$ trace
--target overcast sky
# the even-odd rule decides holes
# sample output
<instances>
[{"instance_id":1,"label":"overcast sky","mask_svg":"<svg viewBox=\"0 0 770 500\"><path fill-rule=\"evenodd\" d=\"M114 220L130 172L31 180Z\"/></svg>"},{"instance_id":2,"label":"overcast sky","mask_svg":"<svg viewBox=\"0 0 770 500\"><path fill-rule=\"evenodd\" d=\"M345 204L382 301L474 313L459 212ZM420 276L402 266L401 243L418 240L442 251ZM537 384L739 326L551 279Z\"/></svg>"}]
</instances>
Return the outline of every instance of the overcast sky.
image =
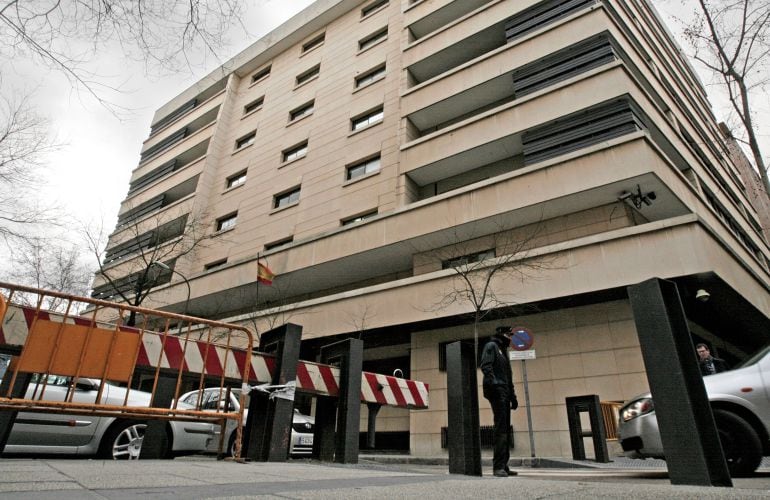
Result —
<instances>
[{"instance_id":1,"label":"overcast sky","mask_svg":"<svg viewBox=\"0 0 770 500\"><path fill-rule=\"evenodd\" d=\"M110 76L124 91L107 93L107 99L132 111L120 120L89 97L73 93L71 84L60 74L35 68L20 69L17 81L26 88L35 90L35 100L39 110L48 114L53 133L64 147L48 158L51 171L49 178L53 180L44 190L43 199L58 201L76 220L92 222L102 220L108 231L114 226L120 203L125 196L131 171L137 166L142 142L148 137L150 123L155 110L219 65L219 61L210 61L206 68L194 73L151 78L146 76L142 66L125 60L119 54L106 51L94 62L100 74ZM223 61L236 54L309 4L313 0L251 0L243 23L251 33L234 29L232 45L220 55ZM682 12L682 3L670 0L655 0L656 5L664 17ZM769 113L764 113L762 127L767 135ZM766 134L763 143L765 154L770 150ZM669 19L672 31L678 31L673 21ZM769 103L764 101L763 106L770 108ZM716 106L717 115L723 115Z\"/></svg>"},{"instance_id":2,"label":"overcast sky","mask_svg":"<svg viewBox=\"0 0 770 500\"><path fill-rule=\"evenodd\" d=\"M143 141L148 137L152 118L155 111L199 79L310 4L314 0L250 0L243 22L249 33L235 26L230 35L232 44L221 52L219 61L211 59L205 66L186 73L159 77L146 75L142 64L126 60L117 53L103 52L91 65L113 85L120 87L121 92L105 92L102 96L112 103L128 110L116 116L89 96L73 91L71 84L63 75L19 62L14 66L17 73L14 84L34 92L34 103L38 111L48 117L52 134L63 147L47 157L50 183L43 187L42 200L58 202L76 221L104 223L109 233L114 226L121 201L125 198L131 173L137 165ZM5 85L12 83L6 78Z\"/></svg>"}]
</instances>

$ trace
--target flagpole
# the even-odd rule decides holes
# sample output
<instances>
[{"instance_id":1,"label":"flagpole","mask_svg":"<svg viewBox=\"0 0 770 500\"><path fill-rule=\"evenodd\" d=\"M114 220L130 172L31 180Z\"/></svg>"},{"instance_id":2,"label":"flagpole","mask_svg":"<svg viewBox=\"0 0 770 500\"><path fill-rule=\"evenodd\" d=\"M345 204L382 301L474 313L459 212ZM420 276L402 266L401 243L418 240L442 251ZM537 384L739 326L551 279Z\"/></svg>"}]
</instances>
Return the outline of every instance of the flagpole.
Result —
<instances>
[{"instance_id":1,"label":"flagpole","mask_svg":"<svg viewBox=\"0 0 770 500\"><path fill-rule=\"evenodd\" d=\"M259 296L260 282L259 278L260 262L260 254L258 251L257 256L257 269L256 292L256 296L254 310L254 324L255 332L258 339L260 336L257 330L257 313L259 305Z\"/></svg>"}]
</instances>

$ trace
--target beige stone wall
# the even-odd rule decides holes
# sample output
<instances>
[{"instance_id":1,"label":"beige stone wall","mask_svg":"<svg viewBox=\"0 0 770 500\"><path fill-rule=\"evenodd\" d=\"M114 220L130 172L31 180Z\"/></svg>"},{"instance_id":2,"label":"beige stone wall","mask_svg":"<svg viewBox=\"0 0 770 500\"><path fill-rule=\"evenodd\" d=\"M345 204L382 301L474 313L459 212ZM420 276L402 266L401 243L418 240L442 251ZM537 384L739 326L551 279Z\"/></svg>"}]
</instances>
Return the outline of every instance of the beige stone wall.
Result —
<instances>
[{"instance_id":1,"label":"beige stone wall","mask_svg":"<svg viewBox=\"0 0 770 500\"><path fill-rule=\"evenodd\" d=\"M538 456L571 456L565 401L565 397L596 394L604 401L615 400L622 401L648 389L641 353L629 303L625 301L611 302L519 317L481 325L480 335L489 335L498 324L513 324L528 327L535 335L536 360L527 361L527 369L536 452ZM412 411L410 421L412 454L420 456L442 455L447 452L441 448L440 428L447 425L446 388L446 373L438 371L438 343L472 336L472 325L442 330L414 333L412 341L412 378L430 383L430 410ZM513 414L515 447L512 456L530 456L521 362L515 360L512 365L520 409ZM488 402L479 395L480 425L492 425L492 414ZM587 439L588 454L591 449Z\"/></svg>"},{"instance_id":2,"label":"beige stone wall","mask_svg":"<svg viewBox=\"0 0 770 500\"><path fill-rule=\"evenodd\" d=\"M616 202L602 206L577 212L527 225L497 234L460 242L431 251L415 254L413 258L413 272L415 276L441 270L443 261L494 248L497 257L516 251L529 250L544 246L635 225L634 218L640 215L633 213L624 202Z\"/></svg>"}]
</instances>

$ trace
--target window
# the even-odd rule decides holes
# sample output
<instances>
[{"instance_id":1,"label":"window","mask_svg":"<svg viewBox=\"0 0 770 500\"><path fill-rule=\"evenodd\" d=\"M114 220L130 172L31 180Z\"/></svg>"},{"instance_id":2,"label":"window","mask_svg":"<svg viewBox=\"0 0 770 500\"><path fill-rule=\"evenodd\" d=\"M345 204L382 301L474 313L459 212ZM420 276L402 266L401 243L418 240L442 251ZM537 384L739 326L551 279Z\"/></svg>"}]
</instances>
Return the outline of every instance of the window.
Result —
<instances>
[{"instance_id":1,"label":"window","mask_svg":"<svg viewBox=\"0 0 770 500\"><path fill-rule=\"evenodd\" d=\"M494 248L483 251L451 259L442 261L442 269L455 268L480 262L487 259L496 257Z\"/></svg>"},{"instance_id":2,"label":"window","mask_svg":"<svg viewBox=\"0 0 770 500\"><path fill-rule=\"evenodd\" d=\"M234 228L236 224L237 220L237 212L230 214L220 218L216 222L216 231L219 232L225 231Z\"/></svg>"},{"instance_id":3,"label":"window","mask_svg":"<svg viewBox=\"0 0 770 500\"><path fill-rule=\"evenodd\" d=\"M296 77L296 86L299 86L310 81L318 76L320 71L320 65L317 65L302 73Z\"/></svg>"},{"instance_id":4,"label":"window","mask_svg":"<svg viewBox=\"0 0 770 500\"><path fill-rule=\"evenodd\" d=\"M346 180L350 180L361 177L379 170L380 168L380 155L349 166L346 168Z\"/></svg>"},{"instance_id":5,"label":"window","mask_svg":"<svg viewBox=\"0 0 770 500\"><path fill-rule=\"evenodd\" d=\"M244 115L248 114L261 108L263 104L264 100L264 96L262 96L257 99L249 103L244 106Z\"/></svg>"},{"instance_id":6,"label":"window","mask_svg":"<svg viewBox=\"0 0 770 500\"><path fill-rule=\"evenodd\" d=\"M270 250L281 247L290 243L293 241L293 237L290 236L290 237L279 240L269 243L265 244L264 249L265 251Z\"/></svg>"},{"instance_id":7,"label":"window","mask_svg":"<svg viewBox=\"0 0 770 500\"><path fill-rule=\"evenodd\" d=\"M227 258L225 258L210 263L205 265L204 266L204 270L208 271L209 270L216 269L216 268L224 266L227 262Z\"/></svg>"},{"instance_id":8,"label":"window","mask_svg":"<svg viewBox=\"0 0 770 500\"><path fill-rule=\"evenodd\" d=\"M274 196L273 208L279 208L291 205L296 203L299 201L300 193L300 187L296 187L289 191Z\"/></svg>"},{"instance_id":9,"label":"window","mask_svg":"<svg viewBox=\"0 0 770 500\"><path fill-rule=\"evenodd\" d=\"M388 34L387 27L386 27L370 35L359 41L359 52L369 48L386 39Z\"/></svg>"},{"instance_id":10,"label":"window","mask_svg":"<svg viewBox=\"0 0 770 500\"><path fill-rule=\"evenodd\" d=\"M320 46L324 43L325 39L325 33L318 36L303 44L301 52L303 54L312 50Z\"/></svg>"},{"instance_id":11,"label":"window","mask_svg":"<svg viewBox=\"0 0 770 500\"><path fill-rule=\"evenodd\" d=\"M380 122L382 121L383 117L383 107L380 107L363 115L351 119L351 126L353 131L359 130Z\"/></svg>"},{"instance_id":12,"label":"window","mask_svg":"<svg viewBox=\"0 0 770 500\"><path fill-rule=\"evenodd\" d=\"M389 0L377 0L365 6L361 10L361 18L365 17L373 13L381 8L385 6L389 3Z\"/></svg>"},{"instance_id":13,"label":"window","mask_svg":"<svg viewBox=\"0 0 770 500\"><path fill-rule=\"evenodd\" d=\"M267 78L270 74L271 70L271 66L268 66L258 71L252 76L251 81L252 84L259 82Z\"/></svg>"},{"instance_id":14,"label":"window","mask_svg":"<svg viewBox=\"0 0 770 500\"><path fill-rule=\"evenodd\" d=\"M384 77L386 72L386 66L387 65L383 64L360 75L355 78L355 87L358 88L367 85Z\"/></svg>"},{"instance_id":15,"label":"window","mask_svg":"<svg viewBox=\"0 0 770 500\"><path fill-rule=\"evenodd\" d=\"M289 121L292 122L309 115L314 112L314 100L313 100L291 111L290 112Z\"/></svg>"},{"instance_id":16,"label":"window","mask_svg":"<svg viewBox=\"0 0 770 500\"><path fill-rule=\"evenodd\" d=\"M308 144L308 140L301 143L286 150L282 151L282 158L284 163L299 159L305 156L307 152Z\"/></svg>"},{"instance_id":17,"label":"window","mask_svg":"<svg viewBox=\"0 0 770 500\"><path fill-rule=\"evenodd\" d=\"M236 151L249 146L254 143L256 135L256 131L254 131L236 140L235 149Z\"/></svg>"},{"instance_id":18,"label":"window","mask_svg":"<svg viewBox=\"0 0 770 500\"><path fill-rule=\"evenodd\" d=\"M229 189L234 188L241 185L245 183L247 177L247 173L245 170L231 176L227 178L226 184L226 188Z\"/></svg>"},{"instance_id":19,"label":"window","mask_svg":"<svg viewBox=\"0 0 770 500\"><path fill-rule=\"evenodd\" d=\"M371 218L377 215L377 210L375 210L362 214L345 219L341 220L341 226L345 226L357 223Z\"/></svg>"}]
</instances>

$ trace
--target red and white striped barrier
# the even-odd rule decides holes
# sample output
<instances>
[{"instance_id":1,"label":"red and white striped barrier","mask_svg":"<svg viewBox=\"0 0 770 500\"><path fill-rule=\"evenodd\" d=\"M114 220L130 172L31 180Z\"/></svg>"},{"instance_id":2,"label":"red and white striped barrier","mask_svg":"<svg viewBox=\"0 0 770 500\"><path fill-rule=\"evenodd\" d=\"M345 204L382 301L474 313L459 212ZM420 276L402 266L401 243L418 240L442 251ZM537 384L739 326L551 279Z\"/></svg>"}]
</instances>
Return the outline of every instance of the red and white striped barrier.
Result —
<instances>
[{"instance_id":1,"label":"red and white striped barrier","mask_svg":"<svg viewBox=\"0 0 770 500\"><path fill-rule=\"evenodd\" d=\"M182 336L168 335L132 327L120 326L119 330L143 335L136 361L136 366L180 370L190 373L204 373L211 376L243 379L241 367L245 366L246 351L201 341L187 340ZM362 402L417 409L429 408L428 384L421 382L373 373L362 372L361 397ZM339 391L339 369L328 365L304 361L300 361L297 366L296 390L321 395L336 396ZM35 317L36 309L9 304L0 326L0 349L10 347L23 348ZM276 363L273 356L254 352L251 356L249 382L256 384L271 382ZM78 317L68 317L40 310L37 319L55 322L91 326L91 320ZM115 325L98 324L99 328L115 331Z\"/></svg>"}]
</instances>

